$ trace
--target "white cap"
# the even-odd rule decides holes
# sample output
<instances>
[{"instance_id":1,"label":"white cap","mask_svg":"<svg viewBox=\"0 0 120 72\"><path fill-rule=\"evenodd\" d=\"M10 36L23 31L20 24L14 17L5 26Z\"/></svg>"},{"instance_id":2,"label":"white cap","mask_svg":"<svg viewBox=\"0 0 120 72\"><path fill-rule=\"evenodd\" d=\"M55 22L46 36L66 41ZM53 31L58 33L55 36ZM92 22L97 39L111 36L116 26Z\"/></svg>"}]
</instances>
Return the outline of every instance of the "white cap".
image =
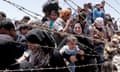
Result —
<instances>
[{"instance_id":1,"label":"white cap","mask_svg":"<svg viewBox=\"0 0 120 72\"><path fill-rule=\"evenodd\" d=\"M101 17L97 17L95 21L96 24L100 24L104 25L104 19Z\"/></svg>"}]
</instances>

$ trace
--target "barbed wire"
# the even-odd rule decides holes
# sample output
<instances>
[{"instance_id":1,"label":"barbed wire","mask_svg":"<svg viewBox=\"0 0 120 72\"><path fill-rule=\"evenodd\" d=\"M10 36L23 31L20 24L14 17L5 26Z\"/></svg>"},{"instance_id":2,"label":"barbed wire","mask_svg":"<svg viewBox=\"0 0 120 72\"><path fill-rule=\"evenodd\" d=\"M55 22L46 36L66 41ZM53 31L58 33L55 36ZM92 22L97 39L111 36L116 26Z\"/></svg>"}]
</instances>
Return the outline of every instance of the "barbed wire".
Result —
<instances>
[{"instance_id":1,"label":"barbed wire","mask_svg":"<svg viewBox=\"0 0 120 72\"><path fill-rule=\"evenodd\" d=\"M12 41L8 41L10 40L0 38L0 40L8 42L11 42L16 44L27 45L33 45L39 47L46 48L59 50L59 48L53 47L44 46L37 44L33 44L22 42ZM52 31L51 30L51 29L41 26L39 28L44 31L49 32L53 32L58 34L62 32ZM87 48L93 52L98 53L93 49L84 44L80 43L82 46ZM99 56L101 55L89 54L83 54L86 56ZM66 35L70 36L68 35L74 35L75 36L75 34L66 33ZM81 36L77 35L76 36L80 37L84 37L85 36Z\"/></svg>"},{"instance_id":2,"label":"barbed wire","mask_svg":"<svg viewBox=\"0 0 120 72\"><path fill-rule=\"evenodd\" d=\"M1 39L0 37L0 40L12 43L23 45L30 45L41 48L45 48L52 49L59 50L59 48L52 47L39 45L40 44L35 44L22 42L12 41L5 39ZM101 55L89 54L85 54L82 56L93 56L94 57L99 56ZM86 45L86 47L87 47L87 46Z\"/></svg>"},{"instance_id":3,"label":"barbed wire","mask_svg":"<svg viewBox=\"0 0 120 72\"><path fill-rule=\"evenodd\" d=\"M45 68L31 69L24 69L10 70L5 69L7 70L0 70L0 72L2 71L3 72L9 72L13 71L11 72L22 71L20 72L25 71L32 71L45 70L55 70L64 69L72 67L73 66L70 66L66 67L55 67L51 68L53 67L49 68ZM88 37L83 35L78 35L67 33L65 34L70 35L72 35L80 37L84 37L89 39L99 41L99 42L103 42L103 43L105 42L98 39L93 39L92 37ZM77 68L85 67L94 66L102 65L103 63L99 64L89 64L85 65L75 66ZM48 48L55 49L55 47L50 47L46 46L36 45L37 46L45 48ZM26 43L19 42L13 41L12 40L13 43L26 44ZM86 54L84 55L91 56L101 56L99 55ZM60 33L62 32L53 31L52 32L56 33ZM25 9L23 8L17 8L20 9L22 12L22 9ZM51 31L50 28L49 30ZM7 0L3 0L5 1ZM10 42L9 40L8 42ZM29 45L28 43L27 45ZM36 15L37 15L37 14L36 13ZM42 28L43 28L43 27L42 26ZM0 40L1 40L1 39L0 38ZM85 44L85 46L86 46L86 45Z\"/></svg>"},{"instance_id":4,"label":"barbed wire","mask_svg":"<svg viewBox=\"0 0 120 72\"><path fill-rule=\"evenodd\" d=\"M0 70L0 72L16 72L20 71L18 72L27 71L37 71L50 70L56 70L67 69L71 67L79 68L84 67L96 66L100 66L104 64L105 63L101 63L97 64L89 64L83 65L73 66L69 66L57 67L44 68L40 68L36 69L32 68L34 69L21 69L11 70L5 69L7 70Z\"/></svg>"},{"instance_id":5,"label":"barbed wire","mask_svg":"<svg viewBox=\"0 0 120 72\"><path fill-rule=\"evenodd\" d=\"M45 70L55 70L64 69L72 67L70 66L66 67L57 67L53 68L55 67L51 68L53 67L49 68L45 68L33 69L25 69L11 70L6 70L8 69L4 70L0 70L0 72L2 71L3 72L9 72L13 71L11 72L22 71L20 72L25 71L32 71ZM93 39L92 37L88 37L83 35L78 35L67 33L65 34L70 35L72 35L80 37L84 37L89 39L94 40L101 42L103 42L103 43L105 42L98 39ZM93 66L102 65L104 63L100 64L89 64L85 65L75 66L77 68L78 66L78 68L82 67L86 67ZM46 46L36 45L37 46L45 48L48 48L55 49L55 47L50 47ZM101 56L99 55L86 54L84 54L87 56ZM26 43L19 42L13 41L12 40L13 43L26 44ZM22 11L22 10L25 11L23 9L25 8L17 8ZM52 32L56 33L60 33L62 32L53 31ZM50 28L49 30L51 31ZM9 40L8 42L10 42ZM29 45L28 43L27 45ZM92 49L91 47L90 49ZM5 1L6 1L7 0L5 0ZM42 28L43 28L43 27L42 26ZM0 38L0 40L1 40L1 39Z\"/></svg>"},{"instance_id":6,"label":"barbed wire","mask_svg":"<svg viewBox=\"0 0 120 72\"><path fill-rule=\"evenodd\" d=\"M21 8L18 8L19 10L32 17L35 19L39 19L37 17L32 15L25 11Z\"/></svg>"},{"instance_id":7,"label":"barbed wire","mask_svg":"<svg viewBox=\"0 0 120 72\"><path fill-rule=\"evenodd\" d=\"M38 19L37 16L41 17L43 16L39 14L27 9L28 8L26 8L22 6L12 2L7 0L2 0L12 5L21 11L30 16L36 19ZM36 16L31 15L30 13L34 14ZM28 14L28 12L29 12L29 13Z\"/></svg>"},{"instance_id":8,"label":"barbed wire","mask_svg":"<svg viewBox=\"0 0 120 72\"><path fill-rule=\"evenodd\" d=\"M79 35L68 33L66 33L64 34L68 36L71 35L73 35L78 37L87 38L94 41L94 40L99 42L103 42L104 44L104 42L98 39L93 39L92 37L88 37L84 35ZM50 29L43 26L38 26L40 27L36 26L42 30L49 32L57 33L58 34L63 33L65 32L58 32ZM94 49L87 46L87 45L81 43L79 43L83 45L81 46L83 46L96 53L97 53ZM25 45L29 45L30 44L20 42L12 41L11 42ZM59 50L59 48L51 47L45 46L41 46L39 47L48 48L55 49ZM98 55L92 55L91 53L91 56L100 56ZM90 56L90 54L85 54L88 56ZM2 40L2 39L1 38L1 40ZM8 40L8 42L9 42L9 41ZM32 45L32 44L31 43L31 45ZM38 46L39 46L39 45L38 44Z\"/></svg>"},{"instance_id":9,"label":"barbed wire","mask_svg":"<svg viewBox=\"0 0 120 72\"><path fill-rule=\"evenodd\" d=\"M76 12L76 9L70 4L69 3L67 0L64 0L64 2Z\"/></svg>"},{"instance_id":10,"label":"barbed wire","mask_svg":"<svg viewBox=\"0 0 120 72\"><path fill-rule=\"evenodd\" d=\"M79 5L78 5L75 2L71 0L64 0L64 1L69 7L71 7L74 11L77 12L77 9L74 8L69 2L73 3L75 6L79 7ZM84 19L84 21L83 22L89 22L87 21L87 18L84 17L79 13L80 16L81 16L82 19ZM68 2L68 1L70 1Z\"/></svg>"},{"instance_id":11,"label":"barbed wire","mask_svg":"<svg viewBox=\"0 0 120 72\"><path fill-rule=\"evenodd\" d=\"M99 39L95 39L91 37L88 37L84 35L78 35L74 34L66 33L66 35L73 35L79 37L87 38L91 40L94 40L99 42L103 42L103 43L105 42ZM49 33L51 30L52 29L47 28L46 28L42 26L43 27L38 27L42 29L48 30ZM50 48L55 49L55 47L42 46L39 46L45 48ZM87 45L81 44L85 46L83 47L86 47L90 49L92 51L95 51L91 48L89 48ZM52 32L59 34L62 32L53 31L53 29ZM18 8L21 10L26 8L23 7L19 7L21 8L17 7ZM14 41L14 43L24 44L26 43L22 43ZM9 1L5 0L3 1L8 1L6 2L13 4ZM100 56L98 55L91 55L92 56ZM91 54L86 54L87 56L91 56L89 55ZM14 2L13 5L15 6ZM58 49L57 47L56 49ZM16 4L16 6L17 6L17 5ZM19 6L19 5L18 4L18 6Z\"/></svg>"},{"instance_id":12,"label":"barbed wire","mask_svg":"<svg viewBox=\"0 0 120 72\"><path fill-rule=\"evenodd\" d=\"M55 31L55 29L52 30L44 26L39 27L37 28L43 29L49 32L57 33L58 34L62 33L69 36L70 35L76 36L79 37L86 38L90 40L99 42L104 43L106 42L106 39L96 39L92 37L83 35L84 34L78 34L80 35L70 33L62 32ZM59 24L59 23L58 22L58 24Z\"/></svg>"},{"instance_id":13,"label":"barbed wire","mask_svg":"<svg viewBox=\"0 0 120 72\"><path fill-rule=\"evenodd\" d=\"M11 2L7 0L2 0L5 1L15 6L15 7L18 8L19 10L22 10L24 13L25 11L22 10L22 9L28 10L25 8L21 6ZM90 39L90 40L95 40L99 42L103 42L104 43L105 42L99 39L95 39L91 37L89 37L84 35L76 35L74 34L74 36L83 37ZM64 0L65 2L68 3L68 5L73 8L66 0ZM106 2L107 4L110 5L112 8L115 8L111 6L108 2ZM57 33L56 31L53 31L54 33ZM66 34L71 35L69 33ZM68 0L72 2L71 0ZM36 17L33 17L36 18ZM26 12L26 13L28 13ZM37 15L37 13L36 14ZM40 15L42 17L41 15ZM60 24L58 23L58 24ZM75 10L75 9L74 9ZM30 10L29 10L30 11ZM118 12L118 11L117 12ZM34 13L34 12L33 12ZM120 14L120 13L119 13ZM48 29L47 29L48 30ZM51 30L50 30L51 31ZM73 34L72 34L73 35Z\"/></svg>"},{"instance_id":14,"label":"barbed wire","mask_svg":"<svg viewBox=\"0 0 120 72\"><path fill-rule=\"evenodd\" d=\"M2 0L5 1L10 4L11 4L20 10L29 15L35 18L38 18L34 16L32 16L32 15L28 13L23 10L24 9L38 16L39 16L43 17L41 15L31 11L25 8L24 7L14 3L7 0ZM75 35L74 33L74 36L83 37L87 38L91 40L95 40L99 42L103 42L103 43L105 42L99 39L93 39L92 37L88 37L84 35ZM75 10L77 9L75 9L65 0L64 0L69 6ZM73 4L77 5L74 1L70 0L68 1L75 3ZM113 8L107 1L106 3L111 6L113 9L114 7ZM69 33L66 34L71 35ZM84 17L85 21L87 20L85 19ZM55 30L54 32L56 33ZM117 12L118 12L118 11L117 10ZM120 14L120 13L119 12L119 14ZM51 30L50 29L50 31L51 31ZM73 35L73 34L72 33L72 35Z\"/></svg>"},{"instance_id":15,"label":"barbed wire","mask_svg":"<svg viewBox=\"0 0 120 72\"><path fill-rule=\"evenodd\" d=\"M118 0L117 0L114 1L118 4L119 7L120 3Z\"/></svg>"},{"instance_id":16,"label":"barbed wire","mask_svg":"<svg viewBox=\"0 0 120 72\"><path fill-rule=\"evenodd\" d=\"M86 38L90 40L103 43L107 43L107 40L104 39L103 41L99 39L94 39L94 38L83 35L78 35L69 33L59 32L52 30L48 28L42 27L42 26L38 28L43 29L44 29L48 32L51 32L59 34L62 33L68 36L71 35L79 37ZM96 53L97 53L94 49L89 47L86 45L82 43L80 43L81 45L87 48Z\"/></svg>"},{"instance_id":17,"label":"barbed wire","mask_svg":"<svg viewBox=\"0 0 120 72\"><path fill-rule=\"evenodd\" d=\"M75 5L76 6L80 6L77 4L72 0L67 0L69 1Z\"/></svg>"},{"instance_id":18,"label":"barbed wire","mask_svg":"<svg viewBox=\"0 0 120 72\"><path fill-rule=\"evenodd\" d=\"M110 7L120 15L120 12L116 9L110 4L105 0L104 0L106 4Z\"/></svg>"}]
</instances>

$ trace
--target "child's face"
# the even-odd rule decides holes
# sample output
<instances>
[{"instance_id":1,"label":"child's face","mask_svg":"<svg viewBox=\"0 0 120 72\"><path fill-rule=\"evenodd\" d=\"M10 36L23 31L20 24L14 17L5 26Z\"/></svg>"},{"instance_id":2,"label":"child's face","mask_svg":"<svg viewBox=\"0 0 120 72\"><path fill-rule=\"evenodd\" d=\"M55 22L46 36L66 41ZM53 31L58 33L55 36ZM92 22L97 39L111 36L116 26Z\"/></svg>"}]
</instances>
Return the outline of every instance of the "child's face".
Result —
<instances>
[{"instance_id":1,"label":"child's face","mask_svg":"<svg viewBox=\"0 0 120 72\"><path fill-rule=\"evenodd\" d=\"M77 41L72 41L74 42L68 42L67 45L68 45L70 49L75 49L77 44Z\"/></svg>"},{"instance_id":2,"label":"child's face","mask_svg":"<svg viewBox=\"0 0 120 72\"><path fill-rule=\"evenodd\" d=\"M56 20L58 16L56 12L54 11L52 11L50 16L53 21L55 21Z\"/></svg>"},{"instance_id":3,"label":"child's face","mask_svg":"<svg viewBox=\"0 0 120 72\"><path fill-rule=\"evenodd\" d=\"M26 35L28 31L28 29L23 29L20 31L22 35Z\"/></svg>"}]
</instances>

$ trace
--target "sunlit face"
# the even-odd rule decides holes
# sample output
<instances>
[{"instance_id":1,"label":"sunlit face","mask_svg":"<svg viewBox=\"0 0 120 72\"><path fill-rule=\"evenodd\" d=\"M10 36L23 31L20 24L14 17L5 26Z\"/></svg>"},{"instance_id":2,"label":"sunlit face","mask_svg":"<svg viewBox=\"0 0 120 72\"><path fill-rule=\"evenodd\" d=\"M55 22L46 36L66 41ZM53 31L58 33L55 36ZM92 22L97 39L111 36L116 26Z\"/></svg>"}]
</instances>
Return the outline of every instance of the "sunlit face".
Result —
<instances>
[{"instance_id":1,"label":"sunlit face","mask_svg":"<svg viewBox=\"0 0 120 72\"><path fill-rule=\"evenodd\" d=\"M73 29L73 32L77 34L81 34L82 33L82 29L80 24L78 23L76 24L75 25Z\"/></svg>"}]
</instances>

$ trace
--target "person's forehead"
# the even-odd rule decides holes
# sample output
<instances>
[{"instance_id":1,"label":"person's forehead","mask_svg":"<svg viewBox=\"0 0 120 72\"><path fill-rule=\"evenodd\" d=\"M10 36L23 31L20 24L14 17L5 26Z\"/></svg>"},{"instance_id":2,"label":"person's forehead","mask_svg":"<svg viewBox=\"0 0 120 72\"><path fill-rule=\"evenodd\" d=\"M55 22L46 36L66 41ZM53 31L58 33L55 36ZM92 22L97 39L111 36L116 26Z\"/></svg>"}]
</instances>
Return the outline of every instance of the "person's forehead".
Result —
<instances>
[{"instance_id":1,"label":"person's forehead","mask_svg":"<svg viewBox=\"0 0 120 72\"><path fill-rule=\"evenodd\" d=\"M70 41L71 45L76 45L77 43L77 41L71 41L71 43Z\"/></svg>"},{"instance_id":2,"label":"person's forehead","mask_svg":"<svg viewBox=\"0 0 120 72\"><path fill-rule=\"evenodd\" d=\"M80 28L80 24L78 23L79 24L75 24L75 28L77 26L78 27L79 26Z\"/></svg>"}]
</instances>

